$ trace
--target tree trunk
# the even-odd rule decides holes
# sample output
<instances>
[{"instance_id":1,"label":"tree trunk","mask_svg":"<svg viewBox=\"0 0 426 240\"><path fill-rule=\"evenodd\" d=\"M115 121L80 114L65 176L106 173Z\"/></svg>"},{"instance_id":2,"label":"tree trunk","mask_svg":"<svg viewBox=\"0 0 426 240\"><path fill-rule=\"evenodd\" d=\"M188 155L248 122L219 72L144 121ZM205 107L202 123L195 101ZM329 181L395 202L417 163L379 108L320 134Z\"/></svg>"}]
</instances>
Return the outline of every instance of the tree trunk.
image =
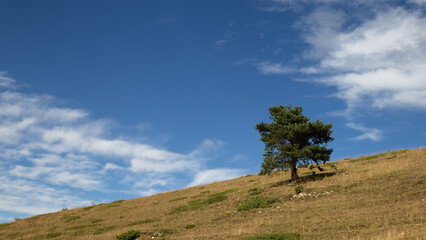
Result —
<instances>
[{"instance_id":1,"label":"tree trunk","mask_svg":"<svg viewBox=\"0 0 426 240\"><path fill-rule=\"evenodd\" d=\"M295 164L291 169L291 179L292 181L298 179L299 179L299 177L297 173L297 168Z\"/></svg>"}]
</instances>

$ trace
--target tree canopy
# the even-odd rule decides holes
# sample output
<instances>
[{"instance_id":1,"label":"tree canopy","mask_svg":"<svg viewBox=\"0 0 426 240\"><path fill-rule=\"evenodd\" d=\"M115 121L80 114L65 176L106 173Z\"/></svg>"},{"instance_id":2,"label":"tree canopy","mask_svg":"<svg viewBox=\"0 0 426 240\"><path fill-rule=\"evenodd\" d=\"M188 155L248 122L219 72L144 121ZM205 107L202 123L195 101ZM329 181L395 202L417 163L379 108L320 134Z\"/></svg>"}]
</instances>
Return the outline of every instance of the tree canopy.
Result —
<instances>
[{"instance_id":1,"label":"tree canopy","mask_svg":"<svg viewBox=\"0 0 426 240\"><path fill-rule=\"evenodd\" d=\"M327 143L335 139L331 137L332 129L332 123L327 124L318 120L310 122L310 118L302 114L303 108L299 106L284 106L280 105L269 108L271 123L266 123L262 122L256 125L256 130L260 132L261 139L265 144L264 162L262 164L261 174L269 173L275 169L282 170L291 169L291 176L292 180L299 178L297 171L297 166L305 166L315 163L317 167L319 163L324 163L330 160L330 156L333 150L326 147Z\"/></svg>"}]
</instances>

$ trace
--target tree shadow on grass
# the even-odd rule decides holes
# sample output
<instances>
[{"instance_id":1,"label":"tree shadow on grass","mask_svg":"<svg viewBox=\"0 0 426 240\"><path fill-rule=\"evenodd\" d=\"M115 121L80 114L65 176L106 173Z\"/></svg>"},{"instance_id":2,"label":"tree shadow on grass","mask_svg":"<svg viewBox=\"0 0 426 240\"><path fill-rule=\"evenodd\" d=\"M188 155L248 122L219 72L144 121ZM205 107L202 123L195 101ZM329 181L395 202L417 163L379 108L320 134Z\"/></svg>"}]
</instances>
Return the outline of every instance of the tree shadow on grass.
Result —
<instances>
[{"instance_id":1,"label":"tree shadow on grass","mask_svg":"<svg viewBox=\"0 0 426 240\"><path fill-rule=\"evenodd\" d=\"M275 183L270 186L272 187L277 187L285 185L291 185L295 183L303 183L308 182L321 180L325 178L325 177L329 177L333 176L338 172L330 172L326 173L319 173L312 175L302 176L298 179L294 180L288 179L290 180L280 181Z\"/></svg>"}]
</instances>

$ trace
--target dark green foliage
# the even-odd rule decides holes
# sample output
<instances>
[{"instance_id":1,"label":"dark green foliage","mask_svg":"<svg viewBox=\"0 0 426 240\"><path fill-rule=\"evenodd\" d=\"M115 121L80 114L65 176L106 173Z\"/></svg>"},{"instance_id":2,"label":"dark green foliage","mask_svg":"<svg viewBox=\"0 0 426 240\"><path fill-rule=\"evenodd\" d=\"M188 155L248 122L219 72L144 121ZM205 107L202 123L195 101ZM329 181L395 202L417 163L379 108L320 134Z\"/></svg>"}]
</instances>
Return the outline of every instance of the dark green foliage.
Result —
<instances>
[{"instance_id":1,"label":"dark green foliage","mask_svg":"<svg viewBox=\"0 0 426 240\"><path fill-rule=\"evenodd\" d=\"M300 234L296 233L285 233L281 234L267 234L245 238L245 240L299 240L300 238Z\"/></svg>"},{"instance_id":2,"label":"dark green foliage","mask_svg":"<svg viewBox=\"0 0 426 240\"><path fill-rule=\"evenodd\" d=\"M188 197L178 197L180 198L175 198L168 201L171 202L178 201L186 199Z\"/></svg>"},{"instance_id":3,"label":"dark green foliage","mask_svg":"<svg viewBox=\"0 0 426 240\"><path fill-rule=\"evenodd\" d=\"M328 162L333 149L326 148L327 143L333 140L331 133L332 124L327 124L318 120L313 122L307 117L302 114L303 108L296 106L295 107L278 105L269 108L271 123L266 123L262 122L256 125L256 130L258 130L261 136L261 141L265 142L265 149L264 160L262 167L261 174L269 173L275 169L282 170L291 169L291 174L292 180L299 178L297 171L297 166L306 166L312 163L318 164Z\"/></svg>"},{"instance_id":4,"label":"dark green foliage","mask_svg":"<svg viewBox=\"0 0 426 240\"><path fill-rule=\"evenodd\" d=\"M299 185L295 187L295 191L297 195L298 194L301 193L304 189L305 188L301 185Z\"/></svg>"},{"instance_id":5,"label":"dark green foliage","mask_svg":"<svg viewBox=\"0 0 426 240\"><path fill-rule=\"evenodd\" d=\"M213 204L213 203L222 201L228 199L228 196L224 195L216 195L218 196L213 196L208 198L206 201L207 204Z\"/></svg>"},{"instance_id":6,"label":"dark green foliage","mask_svg":"<svg viewBox=\"0 0 426 240\"><path fill-rule=\"evenodd\" d=\"M117 240L133 240L137 239L140 235L140 231L132 230L130 230L128 231L117 236L116 235Z\"/></svg>"},{"instance_id":7,"label":"dark green foliage","mask_svg":"<svg viewBox=\"0 0 426 240\"><path fill-rule=\"evenodd\" d=\"M93 219L92 218L91 223L95 223L105 221L102 219Z\"/></svg>"},{"instance_id":8,"label":"dark green foliage","mask_svg":"<svg viewBox=\"0 0 426 240\"><path fill-rule=\"evenodd\" d=\"M223 195L225 195L229 193L235 192L237 189L233 188L235 189L230 189L220 192L213 194L210 195L210 197L218 196Z\"/></svg>"},{"instance_id":9,"label":"dark green foliage","mask_svg":"<svg viewBox=\"0 0 426 240\"><path fill-rule=\"evenodd\" d=\"M61 235L61 233L47 233L49 234L40 235L35 237L35 239L48 239L57 237Z\"/></svg>"},{"instance_id":10,"label":"dark green foliage","mask_svg":"<svg viewBox=\"0 0 426 240\"><path fill-rule=\"evenodd\" d=\"M82 211L87 211L95 207L96 206L90 206L82 208Z\"/></svg>"},{"instance_id":11,"label":"dark green foliage","mask_svg":"<svg viewBox=\"0 0 426 240\"><path fill-rule=\"evenodd\" d=\"M229 189L224 191L209 195L208 199L204 200L199 199L193 200L188 203L188 205L181 206L172 210L172 211L168 213L169 215L180 212L186 211L199 209L210 204L228 199L228 196L225 194L231 193L236 191L238 189Z\"/></svg>"},{"instance_id":12,"label":"dark green foliage","mask_svg":"<svg viewBox=\"0 0 426 240\"><path fill-rule=\"evenodd\" d=\"M245 201L241 203L237 206L237 210L240 211L245 211L256 208L266 208L270 207L273 203L278 201L278 199L276 198L265 196L260 196Z\"/></svg>"},{"instance_id":13,"label":"dark green foliage","mask_svg":"<svg viewBox=\"0 0 426 240\"><path fill-rule=\"evenodd\" d=\"M73 221L74 221L81 218L80 216L65 215L62 217L64 218L66 223Z\"/></svg>"},{"instance_id":14,"label":"dark green foliage","mask_svg":"<svg viewBox=\"0 0 426 240\"><path fill-rule=\"evenodd\" d=\"M257 195L263 192L257 188L254 188L249 190L249 195Z\"/></svg>"},{"instance_id":15,"label":"dark green foliage","mask_svg":"<svg viewBox=\"0 0 426 240\"><path fill-rule=\"evenodd\" d=\"M102 228L101 228L97 230L92 234L96 235L101 234L108 231L112 230L116 228L116 226L110 226Z\"/></svg>"},{"instance_id":16,"label":"dark green foliage","mask_svg":"<svg viewBox=\"0 0 426 240\"><path fill-rule=\"evenodd\" d=\"M191 224L187 225L183 228L187 229L191 229L195 228L195 225L194 224Z\"/></svg>"}]
</instances>

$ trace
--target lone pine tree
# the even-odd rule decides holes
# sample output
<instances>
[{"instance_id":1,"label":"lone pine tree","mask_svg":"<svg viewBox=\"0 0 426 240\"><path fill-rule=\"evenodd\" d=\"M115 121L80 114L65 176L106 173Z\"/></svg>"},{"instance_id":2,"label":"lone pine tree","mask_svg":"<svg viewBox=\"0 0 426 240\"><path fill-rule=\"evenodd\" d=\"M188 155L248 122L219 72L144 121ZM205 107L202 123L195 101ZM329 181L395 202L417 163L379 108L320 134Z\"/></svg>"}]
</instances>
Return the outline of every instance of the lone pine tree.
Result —
<instances>
[{"instance_id":1,"label":"lone pine tree","mask_svg":"<svg viewBox=\"0 0 426 240\"><path fill-rule=\"evenodd\" d=\"M280 105L269 108L271 123L266 123L262 122L256 125L256 130L260 132L261 139L265 144L264 162L262 164L261 174L269 173L275 169L282 170L291 169L291 180L299 179L297 172L297 166L305 166L315 163L318 168L322 170L317 164L324 163L330 160L330 156L333 150L326 148L327 143L335 139L331 137L332 129L332 123L327 124L317 120L313 122L307 117L302 114L303 108L298 106L284 106Z\"/></svg>"}]
</instances>

